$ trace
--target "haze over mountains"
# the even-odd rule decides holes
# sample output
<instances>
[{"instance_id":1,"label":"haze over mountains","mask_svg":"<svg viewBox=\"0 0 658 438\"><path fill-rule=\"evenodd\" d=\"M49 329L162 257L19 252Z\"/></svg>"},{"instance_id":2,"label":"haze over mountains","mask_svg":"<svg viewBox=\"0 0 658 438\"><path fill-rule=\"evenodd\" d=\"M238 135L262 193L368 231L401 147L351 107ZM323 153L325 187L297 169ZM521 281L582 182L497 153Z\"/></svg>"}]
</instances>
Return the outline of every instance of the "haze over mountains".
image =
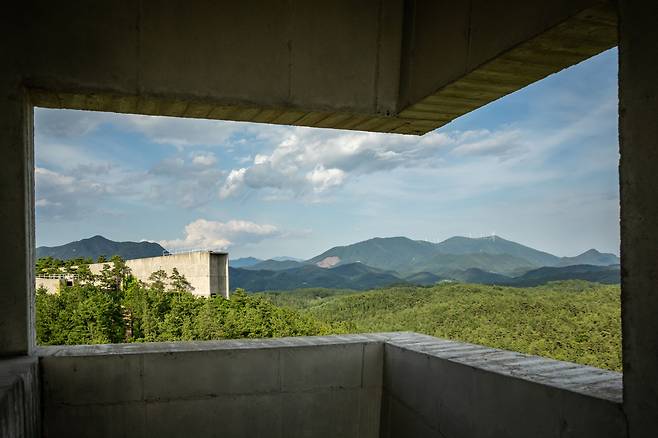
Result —
<instances>
[{"instance_id":1,"label":"haze over mountains","mask_svg":"<svg viewBox=\"0 0 658 438\"><path fill-rule=\"evenodd\" d=\"M242 258L230 263L233 268L241 264L241 269L231 269L232 286L255 290L292 289L302 287L345 287L360 289L385 286L394 283L409 283L427 285L442 281L457 281L505 285L532 286L556 280L579 279L609 283L619 283L619 259L616 255L603 253L593 249L574 257L560 257L498 237L470 238L457 236L438 243L413 240L403 237L375 238L345 246L334 247L304 262L267 260L242 264Z\"/></svg>"},{"instance_id":2,"label":"haze over mountains","mask_svg":"<svg viewBox=\"0 0 658 438\"><path fill-rule=\"evenodd\" d=\"M579 279L609 283L619 283L619 259L616 255L604 253L591 249L575 257L560 257L495 236L472 238L456 236L439 243L409 239L405 237L375 238L349 245L334 247L306 261L289 257L279 257L267 260L249 257L230 260L231 288L240 287L252 291L293 289L303 287L319 287L365 289L400 283L428 285L443 281L458 281L491 284L529 286L541 284L554 280ZM127 259L162 255L164 248L156 243L146 242L112 242L101 235L57 247L37 247L37 257L51 256L64 259L69 258L119 255Z\"/></svg>"}]
</instances>

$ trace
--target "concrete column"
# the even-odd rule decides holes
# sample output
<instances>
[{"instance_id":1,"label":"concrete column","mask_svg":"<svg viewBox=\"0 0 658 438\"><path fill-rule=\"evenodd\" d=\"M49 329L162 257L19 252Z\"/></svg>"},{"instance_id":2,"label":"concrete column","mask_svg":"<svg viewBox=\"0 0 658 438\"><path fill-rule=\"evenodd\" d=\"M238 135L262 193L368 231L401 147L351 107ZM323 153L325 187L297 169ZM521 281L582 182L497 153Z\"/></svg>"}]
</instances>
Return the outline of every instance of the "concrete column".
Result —
<instances>
[{"instance_id":1,"label":"concrete column","mask_svg":"<svg viewBox=\"0 0 658 438\"><path fill-rule=\"evenodd\" d=\"M627 416L630 438L655 437L658 430L658 84L658 2L620 1L619 81L620 103L619 111L620 149L622 298L624 373L624 408Z\"/></svg>"},{"instance_id":2,"label":"concrete column","mask_svg":"<svg viewBox=\"0 0 658 438\"><path fill-rule=\"evenodd\" d=\"M0 356L31 354L34 344L34 190L33 186L34 174L33 149L33 113L26 91L18 86L18 82L5 77L0 79L0 142L1 157L3 166L0 176L0 303Z\"/></svg>"}]
</instances>

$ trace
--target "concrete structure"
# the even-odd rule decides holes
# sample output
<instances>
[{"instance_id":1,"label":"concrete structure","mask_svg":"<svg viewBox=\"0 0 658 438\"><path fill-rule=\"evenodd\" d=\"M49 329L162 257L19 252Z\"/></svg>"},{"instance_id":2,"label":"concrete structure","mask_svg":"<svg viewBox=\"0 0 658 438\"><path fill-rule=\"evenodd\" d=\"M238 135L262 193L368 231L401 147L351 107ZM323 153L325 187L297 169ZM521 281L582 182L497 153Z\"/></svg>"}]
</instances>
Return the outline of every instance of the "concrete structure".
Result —
<instances>
[{"instance_id":1,"label":"concrete structure","mask_svg":"<svg viewBox=\"0 0 658 438\"><path fill-rule=\"evenodd\" d=\"M108 345L40 348L44 437L84 437L92 430L97 437L181 436L262 437L364 438L413 437L505 438L582 437L611 438L626 437L626 424L621 405L621 374L609 371L409 333L374 334L262 340Z\"/></svg>"},{"instance_id":2,"label":"concrete structure","mask_svg":"<svg viewBox=\"0 0 658 438\"><path fill-rule=\"evenodd\" d=\"M61 288L67 286L67 279L63 276L36 276L35 281L35 290L42 288L46 289L49 293L53 294L58 292ZM71 282L72 285L72 279Z\"/></svg>"},{"instance_id":3,"label":"concrete structure","mask_svg":"<svg viewBox=\"0 0 658 438\"><path fill-rule=\"evenodd\" d=\"M602 436L655 437L658 426L658 294L654 293L658 282L658 198L654 195L658 180L658 82L658 3L646 1L554 0L447 1L427 0L336 0L329 2L294 0L219 2L196 0L99 0L95 2L28 0L6 7L0 19L2 66L0 70L0 139L4 168L0 176L0 245L2 249L0 309L0 365L5 374L0 389L2 427L12 436L36 436L39 429L38 386L57 388L57 379L67 379L83 403L77 412L92 424L86 434L114 436L134 419L135 412L111 400L112 392L95 396L82 385L85 373L52 372L58 361L50 354L42 359L42 376L34 365L34 215L33 106L112 111L421 134L534 81L619 43L621 239L624 394L621 411L618 394L609 399L587 391L595 381L609 377L591 375L583 390L563 392L548 378L526 378L526 368L511 364L507 373L489 371L482 365L493 354L468 348L483 360L462 366L471 376L462 380L463 391L449 384L462 365L428 352L395 352L394 347L384 346L385 401L382 436L475 436L517 436L521 424L526 436ZM265 391L280 403L298 399L315 423L297 422L283 410L267 411L272 425L283 424L293 436L317 435L348 436L353 429L336 430L345 398L331 390L325 398L294 390L294 382ZM113 347L86 357L77 349L60 348L62 355L82 356L87 363L108 363L126 358L125 367L106 368L116 385L135 375L133 366L149 369L146 361L159 356L173 359L186 357L170 345L171 353L148 353L149 345ZM188 407L190 415L225 415L224 428L251 427L240 388L229 397L218 398L219 389L190 398L204 401ZM148 407L161 395L149 392L144 375L129 403L145 407L144 426L157 428L171 419L165 402L176 403L180 395L162 396L161 403ZM45 436L57 436L61 431L48 415L60 399L44 390ZM429 369L427 385L439 396L421 399L426 392L404 392L404 386ZM186 374L162 373L161 388L170 385L173 379L191 379L202 387L209 373ZM320 349L307 348L308 363L340 363L340 354L321 355ZM209 344L195 343L180 347L195 350L195 360L212 355ZM555 369L558 381L591 372ZM130 364L129 349L146 349L136 364ZM266 367L248 379L267 382ZM345 381L328 378L330 388L341 388ZM317 402L333 408L317 415ZM210 436L220 433L216 428L196 434ZM397 362L405 372L389 374ZM432 403L436 413L424 410ZM601 422L610 426L598 431Z\"/></svg>"},{"instance_id":4,"label":"concrete structure","mask_svg":"<svg viewBox=\"0 0 658 438\"><path fill-rule=\"evenodd\" d=\"M143 282L148 282L151 274L159 270L163 270L170 276L174 267L189 281L193 288L192 293L198 296L208 296L219 295L229 299L228 253L211 251L196 251L190 252L174 253L162 256L128 260L125 261L127 267L131 269L131 274ZM91 272L98 275L107 263L97 263L89 265Z\"/></svg>"}]
</instances>

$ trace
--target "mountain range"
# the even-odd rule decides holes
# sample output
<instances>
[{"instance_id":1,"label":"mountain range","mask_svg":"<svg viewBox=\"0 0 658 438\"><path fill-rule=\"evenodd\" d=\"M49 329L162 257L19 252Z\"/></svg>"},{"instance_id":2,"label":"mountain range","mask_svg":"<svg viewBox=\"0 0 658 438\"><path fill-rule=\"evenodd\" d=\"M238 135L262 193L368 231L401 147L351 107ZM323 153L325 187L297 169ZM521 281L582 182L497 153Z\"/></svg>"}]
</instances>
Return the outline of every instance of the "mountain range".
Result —
<instances>
[{"instance_id":1,"label":"mountain range","mask_svg":"<svg viewBox=\"0 0 658 438\"><path fill-rule=\"evenodd\" d=\"M375 238L349 245L335 247L307 260L281 257L265 260L249 257L230 260L230 276L232 288L240 287L251 291L270 290L288 290L303 287L319 287L365 289L399 283L428 285L443 281L456 281L517 286L531 286L555 280L578 279L608 283L619 283L619 260L617 256L592 249L573 257L561 257L495 236L476 238L456 236L438 243L409 239L405 237ZM119 255L125 259L159 256L166 250L155 242L114 242L101 236L89 238L57 247L37 247L37 257L49 256L62 259Z\"/></svg>"},{"instance_id":2,"label":"mountain range","mask_svg":"<svg viewBox=\"0 0 658 438\"><path fill-rule=\"evenodd\" d=\"M253 290L295 289L301 287L346 287L357 289L385 286L394 283L406 283L428 285L443 281L456 281L515 286L533 286L556 280L578 279L608 283L619 283L619 257L592 249L573 257L560 257L495 236L472 238L456 236L439 243L413 240L403 237L375 238L349 245L334 247L306 261L290 260L252 260L238 259L231 262L232 269L231 278L232 286ZM343 267L348 267L352 270L357 270L359 275L345 276Z\"/></svg>"},{"instance_id":3,"label":"mountain range","mask_svg":"<svg viewBox=\"0 0 658 438\"><path fill-rule=\"evenodd\" d=\"M117 255L126 260L158 256L162 256L165 249L157 243L144 241L140 242L116 242L99 235L73 242L58 246L51 247L41 246L36 248L36 258L51 257L63 260L82 258L90 258L96 261L100 255L108 258Z\"/></svg>"}]
</instances>

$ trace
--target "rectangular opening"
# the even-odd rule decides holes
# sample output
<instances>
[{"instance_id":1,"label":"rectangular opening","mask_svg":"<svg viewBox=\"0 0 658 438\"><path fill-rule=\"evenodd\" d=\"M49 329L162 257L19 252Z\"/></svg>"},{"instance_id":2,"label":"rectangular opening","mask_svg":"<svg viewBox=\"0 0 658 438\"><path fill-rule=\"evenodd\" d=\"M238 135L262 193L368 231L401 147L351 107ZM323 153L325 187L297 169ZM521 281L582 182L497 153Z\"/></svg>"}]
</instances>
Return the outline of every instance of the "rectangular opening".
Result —
<instances>
[{"instance_id":1,"label":"rectangular opening","mask_svg":"<svg viewBox=\"0 0 658 438\"><path fill-rule=\"evenodd\" d=\"M420 137L244 123L43 109L36 109L36 192L38 257L37 268L37 331L40 343L92 343L311 335L369 332L412 331L621 371L619 299L619 242L616 53L615 48L462 117L443 128ZM89 307L89 320L74 319ZM236 299L224 300L229 289ZM111 318L99 311L110 308ZM65 280L49 282L54 275ZM90 329L63 330L71 326Z\"/></svg>"}]
</instances>

